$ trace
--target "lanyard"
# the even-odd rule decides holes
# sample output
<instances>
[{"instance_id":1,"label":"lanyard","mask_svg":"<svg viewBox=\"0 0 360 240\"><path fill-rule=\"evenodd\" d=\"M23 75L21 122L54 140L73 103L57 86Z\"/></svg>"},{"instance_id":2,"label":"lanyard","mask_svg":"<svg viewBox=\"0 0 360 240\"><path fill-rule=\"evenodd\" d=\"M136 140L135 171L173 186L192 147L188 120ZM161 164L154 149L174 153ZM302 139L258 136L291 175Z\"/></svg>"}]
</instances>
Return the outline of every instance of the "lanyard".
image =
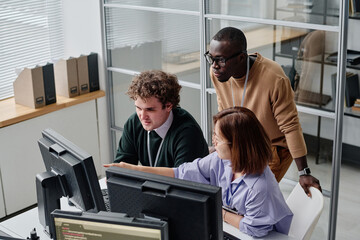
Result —
<instances>
[{"instance_id":1,"label":"lanyard","mask_svg":"<svg viewBox=\"0 0 360 240\"><path fill-rule=\"evenodd\" d=\"M231 190L231 183L230 185L227 189L226 196L226 204L229 208L232 202L232 199L234 194L238 189L240 186L242 182L241 180L237 185L234 191ZM230 193L230 198L229 195L229 191Z\"/></svg>"},{"instance_id":2,"label":"lanyard","mask_svg":"<svg viewBox=\"0 0 360 240\"><path fill-rule=\"evenodd\" d=\"M148 155L151 168L152 167L153 167L152 163L152 159L150 151L150 131L148 131L147 144ZM165 137L164 137L161 142L157 152L154 164L154 168L157 164L158 159L159 157L160 151L163 144L164 140Z\"/></svg>"},{"instance_id":3,"label":"lanyard","mask_svg":"<svg viewBox=\"0 0 360 240\"><path fill-rule=\"evenodd\" d=\"M249 56L247 56L247 69L245 81L243 93L242 98L241 105L239 106L243 107L244 99L246 91L247 82L248 82L249 66L250 65L249 62ZM233 103L233 107L235 107L235 103L233 91L232 85L232 81L229 83L231 83L232 97Z\"/></svg>"}]
</instances>

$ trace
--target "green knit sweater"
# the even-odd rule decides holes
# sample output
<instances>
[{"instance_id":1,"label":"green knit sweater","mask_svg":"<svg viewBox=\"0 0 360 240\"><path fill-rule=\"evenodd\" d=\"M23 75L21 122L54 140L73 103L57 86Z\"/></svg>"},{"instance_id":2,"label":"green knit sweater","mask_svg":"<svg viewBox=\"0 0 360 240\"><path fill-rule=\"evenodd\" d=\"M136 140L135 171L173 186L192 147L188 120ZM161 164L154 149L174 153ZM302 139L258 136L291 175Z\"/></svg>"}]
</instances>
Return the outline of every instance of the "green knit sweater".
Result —
<instances>
[{"instance_id":1,"label":"green knit sweater","mask_svg":"<svg viewBox=\"0 0 360 240\"><path fill-rule=\"evenodd\" d=\"M160 151L159 158L156 166L161 167L177 167L185 162L190 162L197 158L205 156L209 154L207 145L200 127L192 116L185 110L179 107L172 110L174 116L173 121L166 135ZM116 156L114 162L119 162L123 161L129 163L137 165L139 160L143 166L150 166L147 149L147 132L143 127L135 112L125 123L123 134L120 140Z\"/></svg>"}]
</instances>

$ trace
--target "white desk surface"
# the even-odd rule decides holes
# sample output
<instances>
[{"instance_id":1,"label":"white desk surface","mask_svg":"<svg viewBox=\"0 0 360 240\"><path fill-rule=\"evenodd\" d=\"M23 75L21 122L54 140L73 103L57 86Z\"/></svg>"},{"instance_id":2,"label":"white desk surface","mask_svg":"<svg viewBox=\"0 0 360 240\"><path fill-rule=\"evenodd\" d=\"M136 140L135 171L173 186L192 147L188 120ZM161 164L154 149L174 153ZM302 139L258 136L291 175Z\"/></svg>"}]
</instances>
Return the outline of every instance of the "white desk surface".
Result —
<instances>
[{"instance_id":1,"label":"white desk surface","mask_svg":"<svg viewBox=\"0 0 360 240\"><path fill-rule=\"evenodd\" d=\"M38 208L34 208L30 210L16 216L0 223L0 230L12 236L13 237L27 239L25 238L30 237L30 233L35 227L38 236L40 237L40 240L48 240L50 239L43 230L44 228L40 223L38 219ZM241 232L236 228L224 222L223 223L223 230L228 233L241 239L242 240L250 240L254 239L259 240L263 239L282 240L288 240L295 239L286 235L273 231L269 233L266 237L262 238L253 238ZM61 202L61 208L64 210L78 210L74 207L72 207L67 204L67 199L62 197ZM100 180L100 184L101 188L105 188L106 186L105 180L104 178Z\"/></svg>"}]
</instances>

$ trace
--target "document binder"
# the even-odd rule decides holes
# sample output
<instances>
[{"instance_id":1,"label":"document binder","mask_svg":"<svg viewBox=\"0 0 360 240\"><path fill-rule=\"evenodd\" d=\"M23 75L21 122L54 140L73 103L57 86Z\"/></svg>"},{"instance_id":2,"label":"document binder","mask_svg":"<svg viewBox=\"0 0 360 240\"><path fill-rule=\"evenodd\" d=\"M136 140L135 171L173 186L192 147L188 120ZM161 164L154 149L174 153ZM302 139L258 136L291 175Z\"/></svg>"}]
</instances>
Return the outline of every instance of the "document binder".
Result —
<instances>
[{"instance_id":1,"label":"document binder","mask_svg":"<svg viewBox=\"0 0 360 240\"><path fill-rule=\"evenodd\" d=\"M53 64L48 64L44 66L37 66L33 68L25 68L22 70L13 84L14 90L15 103L27 106L33 108L39 108L52 103L56 103L56 95L54 79Z\"/></svg>"},{"instance_id":2,"label":"document binder","mask_svg":"<svg viewBox=\"0 0 360 240\"><path fill-rule=\"evenodd\" d=\"M346 78L345 95L346 106L351 108L354 104L356 100L356 99L360 97L359 86L359 79L358 74L351 74Z\"/></svg>"},{"instance_id":3,"label":"document binder","mask_svg":"<svg viewBox=\"0 0 360 240\"><path fill-rule=\"evenodd\" d=\"M88 55L82 55L79 57L77 59L78 78L79 82L80 94L82 94L94 91L99 90L99 79L97 54L95 53L91 53Z\"/></svg>"},{"instance_id":4,"label":"document binder","mask_svg":"<svg viewBox=\"0 0 360 240\"><path fill-rule=\"evenodd\" d=\"M56 102L56 91L55 86L54 71L54 67L52 63L48 63L48 64L43 66L42 69L44 86L45 98L45 105L48 105Z\"/></svg>"},{"instance_id":5,"label":"document binder","mask_svg":"<svg viewBox=\"0 0 360 240\"><path fill-rule=\"evenodd\" d=\"M90 92L92 92L98 90L99 90L99 82L98 63L98 56L96 53L93 53L89 54L87 59L88 61L88 68L89 78Z\"/></svg>"},{"instance_id":6,"label":"document binder","mask_svg":"<svg viewBox=\"0 0 360 240\"><path fill-rule=\"evenodd\" d=\"M77 66L77 62L76 58L70 58L68 59L62 59L55 63L55 76L56 90L58 95L64 96L69 98L74 97L79 95L79 86L78 79Z\"/></svg>"},{"instance_id":7,"label":"document binder","mask_svg":"<svg viewBox=\"0 0 360 240\"><path fill-rule=\"evenodd\" d=\"M79 88L79 94L84 94L89 92L90 91L89 84L89 78L88 69L87 56L81 55L83 56L78 57L77 60L77 69Z\"/></svg>"}]
</instances>

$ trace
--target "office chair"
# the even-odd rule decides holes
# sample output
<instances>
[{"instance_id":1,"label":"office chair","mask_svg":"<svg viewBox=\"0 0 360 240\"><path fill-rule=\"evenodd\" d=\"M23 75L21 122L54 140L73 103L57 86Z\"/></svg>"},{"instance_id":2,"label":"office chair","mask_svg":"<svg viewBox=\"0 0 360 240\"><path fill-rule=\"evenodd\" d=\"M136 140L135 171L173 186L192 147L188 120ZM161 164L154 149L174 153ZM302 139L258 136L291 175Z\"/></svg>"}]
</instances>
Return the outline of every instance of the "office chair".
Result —
<instances>
[{"instance_id":1,"label":"office chair","mask_svg":"<svg viewBox=\"0 0 360 240\"><path fill-rule=\"evenodd\" d=\"M308 240L311 236L314 229L320 217L322 210L323 210L324 200L322 193L317 189L311 186L310 190L312 197L310 198L306 195L303 189L298 182L292 191L286 201L290 209L294 213L288 235L297 239Z\"/></svg>"}]
</instances>

